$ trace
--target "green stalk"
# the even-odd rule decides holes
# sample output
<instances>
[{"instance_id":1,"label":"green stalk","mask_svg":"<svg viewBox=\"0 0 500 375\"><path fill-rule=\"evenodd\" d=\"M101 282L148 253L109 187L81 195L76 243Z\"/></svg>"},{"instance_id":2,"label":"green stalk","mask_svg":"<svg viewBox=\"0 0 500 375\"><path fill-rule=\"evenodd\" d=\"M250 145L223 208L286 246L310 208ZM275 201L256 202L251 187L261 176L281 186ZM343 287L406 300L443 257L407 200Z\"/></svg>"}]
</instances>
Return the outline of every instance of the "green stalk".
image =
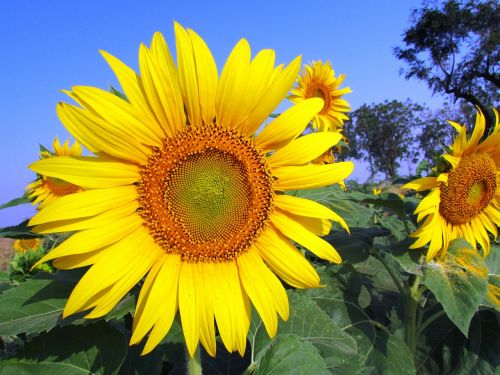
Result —
<instances>
[{"instance_id":1,"label":"green stalk","mask_svg":"<svg viewBox=\"0 0 500 375\"><path fill-rule=\"evenodd\" d=\"M409 293L406 294L405 299L405 310L404 314L405 334L405 340L412 354L415 355L416 350L417 338L417 331L416 327L417 319L417 308L418 300L421 294L419 287L420 277L418 276L411 275L409 282L410 282L409 289Z\"/></svg>"},{"instance_id":2,"label":"green stalk","mask_svg":"<svg viewBox=\"0 0 500 375\"><path fill-rule=\"evenodd\" d=\"M422 333L429 325L442 316L445 315L445 311L441 309L441 310L438 311L425 320L418 328L416 332L416 335L417 337L421 335Z\"/></svg>"},{"instance_id":3,"label":"green stalk","mask_svg":"<svg viewBox=\"0 0 500 375\"><path fill-rule=\"evenodd\" d=\"M198 347L193 357L190 356L188 352L187 353L187 374L190 375L202 375L202 370L201 361L200 350Z\"/></svg>"}]
</instances>

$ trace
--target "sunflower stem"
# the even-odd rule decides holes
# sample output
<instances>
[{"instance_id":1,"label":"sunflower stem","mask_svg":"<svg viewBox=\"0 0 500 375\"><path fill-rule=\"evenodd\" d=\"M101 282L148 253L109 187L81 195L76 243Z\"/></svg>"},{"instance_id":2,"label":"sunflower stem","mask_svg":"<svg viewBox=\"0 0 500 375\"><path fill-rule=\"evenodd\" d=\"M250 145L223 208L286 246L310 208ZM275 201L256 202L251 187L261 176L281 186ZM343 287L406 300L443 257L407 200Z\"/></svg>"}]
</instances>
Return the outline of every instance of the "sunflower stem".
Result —
<instances>
[{"instance_id":1,"label":"sunflower stem","mask_svg":"<svg viewBox=\"0 0 500 375\"><path fill-rule=\"evenodd\" d=\"M405 296L405 309L404 313L405 335L405 340L413 356L415 355L417 342L417 313L418 301L422 291L419 290L420 276L411 275L409 280L409 284L407 288L407 292Z\"/></svg>"},{"instance_id":2,"label":"sunflower stem","mask_svg":"<svg viewBox=\"0 0 500 375\"><path fill-rule=\"evenodd\" d=\"M426 319L418 328L416 332L416 337L418 338L426 328L436 320L442 316L445 315L445 311L441 309Z\"/></svg>"},{"instance_id":3,"label":"sunflower stem","mask_svg":"<svg viewBox=\"0 0 500 375\"><path fill-rule=\"evenodd\" d=\"M199 346L193 356L192 358L188 352L187 354L187 374L190 375L202 375L201 356Z\"/></svg>"}]
</instances>

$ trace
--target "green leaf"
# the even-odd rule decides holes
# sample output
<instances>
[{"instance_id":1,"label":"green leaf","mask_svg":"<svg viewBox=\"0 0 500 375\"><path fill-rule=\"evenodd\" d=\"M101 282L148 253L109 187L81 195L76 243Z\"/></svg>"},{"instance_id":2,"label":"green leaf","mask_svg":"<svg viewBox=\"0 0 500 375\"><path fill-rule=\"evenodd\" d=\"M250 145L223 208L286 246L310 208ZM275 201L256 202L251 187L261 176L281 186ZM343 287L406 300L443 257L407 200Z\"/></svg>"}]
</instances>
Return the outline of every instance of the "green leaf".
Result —
<instances>
[{"instance_id":1,"label":"green leaf","mask_svg":"<svg viewBox=\"0 0 500 375\"><path fill-rule=\"evenodd\" d=\"M0 206L0 210L3 209L16 206L23 204L31 203L31 201L25 193L22 197L17 198L13 199L10 201L1 205Z\"/></svg>"},{"instance_id":2,"label":"green leaf","mask_svg":"<svg viewBox=\"0 0 500 375\"><path fill-rule=\"evenodd\" d=\"M260 361L254 373L256 375L279 375L283 374L296 375L308 375L312 374L323 375L331 374L328 370L325 362L319 353L317 348L309 342L305 342L295 335L282 336L275 340Z\"/></svg>"},{"instance_id":3,"label":"green leaf","mask_svg":"<svg viewBox=\"0 0 500 375\"><path fill-rule=\"evenodd\" d=\"M0 228L0 237L3 237L17 239L26 239L42 237L40 235L33 233L27 225L30 220L26 220L21 223L15 226L11 226L2 228Z\"/></svg>"},{"instance_id":4,"label":"green leaf","mask_svg":"<svg viewBox=\"0 0 500 375\"><path fill-rule=\"evenodd\" d=\"M15 287L9 289L0 295L0 335L14 335L22 333L35 333L49 330L58 325L79 324L89 322L82 318L82 314L69 317L62 321L61 315L67 300L72 290L82 275L82 269L74 271L64 271L53 274L42 272ZM103 319L107 320L120 318L134 310L134 297L129 295L117 304L117 306Z\"/></svg>"},{"instance_id":5,"label":"green leaf","mask_svg":"<svg viewBox=\"0 0 500 375\"><path fill-rule=\"evenodd\" d=\"M318 269L321 278L321 282L326 287L297 291L297 292L311 296L316 303L329 315L335 325L355 339L357 346L356 354L349 356L344 356L344 361L329 369L340 374L361 374L374 373L415 374L415 368L410 351L400 337L393 333L390 334L379 328L381 324L373 321L359 305L359 301L362 294L362 278L351 265L344 264L342 265L333 265L326 268ZM374 308L373 302L370 309Z\"/></svg>"},{"instance_id":6,"label":"green leaf","mask_svg":"<svg viewBox=\"0 0 500 375\"><path fill-rule=\"evenodd\" d=\"M111 85L110 86L110 90L109 88L110 93L111 93L116 96L126 101L128 101L128 99L125 94L120 91L116 89Z\"/></svg>"},{"instance_id":7,"label":"green leaf","mask_svg":"<svg viewBox=\"0 0 500 375\"><path fill-rule=\"evenodd\" d=\"M409 273L417 275L423 275L422 266L420 260L424 253L423 250L415 249L410 249L409 246L415 241L408 238L400 242L391 244L388 246L377 246L377 248L384 250L386 255L396 262L401 266L403 270Z\"/></svg>"},{"instance_id":8,"label":"green leaf","mask_svg":"<svg viewBox=\"0 0 500 375\"><path fill-rule=\"evenodd\" d=\"M12 287L12 285L10 281L10 276L8 272L0 271L0 294L4 291Z\"/></svg>"},{"instance_id":9,"label":"green leaf","mask_svg":"<svg viewBox=\"0 0 500 375\"><path fill-rule=\"evenodd\" d=\"M308 297L289 290L288 293L290 309L290 315L287 322L279 322L278 331L276 338L286 335L295 335L299 337L304 341L312 344L317 348L327 364L328 367L332 367L344 361L346 357L353 356L356 352L356 342L351 336L342 331L318 305ZM260 320L256 314L252 314L252 325L249 337L252 343L252 349L255 354L255 358L261 358L270 347L271 343Z\"/></svg>"},{"instance_id":10,"label":"green leaf","mask_svg":"<svg viewBox=\"0 0 500 375\"><path fill-rule=\"evenodd\" d=\"M488 272L489 274L500 275L500 244L494 243L492 243L491 246L490 252L486 258L485 256L485 262L487 266L489 271Z\"/></svg>"},{"instance_id":11,"label":"green leaf","mask_svg":"<svg viewBox=\"0 0 500 375\"><path fill-rule=\"evenodd\" d=\"M371 227L367 228L361 227L352 227L350 230L350 234L345 232L346 231L333 230L324 239L331 243L340 254L344 262L355 263L361 262L367 259L369 255L369 251L373 245L374 238L381 236L386 236L390 234L388 230L378 227Z\"/></svg>"},{"instance_id":12,"label":"green leaf","mask_svg":"<svg viewBox=\"0 0 500 375\"><path fill-rule=\"evenodd\" d=\"M120 332L103 322L81 326L58 327L47 333L40 334L25 344L24 349L13 358L3 359L0 363L0 374L43 374L60 375L107 374L116 374L127 353L127 343L125 338Z\"/></svg>"},{"instance_id":13,"label":"green leaf","mask_svg":"<svg viewBox=\"0 0 500 375\"><path fill-rule=\"evenodd\" d=\"M492 308L500 312L500 275L488 275L488 283L486 297L483 302L483 304Z\"/></svg>"},{"instance_id":14,"label":"green leaf","mask_svg":"<svg viewBox=\"0 0 500 375\"><path fill-rule=\"evenodd\" d=\"M470 322L479 305L486 293L488 281L488 270L482 257L463 240L456 240L450 246L444 259L437 262L433 261L427 264L424 270L424 284L432 291L436 298L442 305L447 315L462 332L466 336L468 335Z\"/></svg>"},{"instance_id":15,"label":"green leaf","mask_svg":"<svg viewBox=\"0 0 500 375\"><path fill-rule=\"evenodd\" d=\"M39 144L39 149L41 153L43 152L47 152L52 155L54 155L54 153L41 144Z\"/></svg>"},{"instance_id":16,"label":"green leaf","mask_svg":"<svg viewBox=\"0 0 500 375\"><path fill-rule=\"evenodd\" d=\"M21 333L34 333L48 330L54 327L61 318L60 317L67 299L76 282L75 274L68 272L61 272L54 274L40 273L25 282L14 288L9 289L0 296L0 335L15 335Z\"/></svg>"}]
</instances>

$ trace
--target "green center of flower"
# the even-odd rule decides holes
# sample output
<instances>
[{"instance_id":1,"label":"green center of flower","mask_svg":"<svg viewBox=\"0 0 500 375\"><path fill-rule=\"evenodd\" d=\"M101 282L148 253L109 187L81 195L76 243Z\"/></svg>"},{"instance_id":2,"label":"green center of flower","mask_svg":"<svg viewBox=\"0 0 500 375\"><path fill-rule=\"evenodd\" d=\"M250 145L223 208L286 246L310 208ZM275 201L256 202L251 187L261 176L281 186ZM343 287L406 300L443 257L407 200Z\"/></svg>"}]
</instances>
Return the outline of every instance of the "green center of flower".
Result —
<instances>
[{"instance_id":1,"label":"green center of flower","mask_svg":"<svg viewBox=\"0 0 500 375\"><path fill-rule=\"evenodd\" d=\"M480 204L488 190L487 191L487 187L486 182L481 180L473 184L470 189L468 195L467 200L469 204Z\"/></svg>"},{"instance_id":2,"label":"green center of flower","mask_svg":"<svg viewBox=\"0 0 500 375\"><path fill-rule=\"evenodd\" d=\"M448 175L448 184L441 186L441 201L439 206L439 210L442 216L450 222L457 225L468 223L485 209L492 200L495 194L497 186L496 181L496 165L492 158L486 153L477 153L463 157L456 168Z\"/></svg>"},{"instance_id":3,"label":"green center of flower","mask_svg":"<svg viewBox=\"0 0 500 375\"><path fill-rule=\"evenodd\" d=\"M199 243L210 240L217 236L225 236L236 230L239 223L248 219L247 214L252 199L248 187L249 183L242 163L232 155L225 154L215 149L210 149L203 152L193 154L178 162L177 167L172 170L166 181L164 195L170 206L173 214L184 225L186 229L193 237L194 241Z\"/></svg>"},{"instance_id":4,"label":"green center of flower","mask_svg":"<svg viewBox=\"0 0 500 375\"><path fill-rule=\"evenodd\" d=\"M154 149L145 166L141 169L141 178L137 183L139 206L138 211L155 242L168 253L180 255L183 261L194 262L222 262L234 260L240 254L246 251L268 224L273 205L273 178L264 155L255 145L252 139L245 137L237 132L213 125L201 127L191 127L171 138L165 139L162 148Z\"/></svg>"}]
</instances>

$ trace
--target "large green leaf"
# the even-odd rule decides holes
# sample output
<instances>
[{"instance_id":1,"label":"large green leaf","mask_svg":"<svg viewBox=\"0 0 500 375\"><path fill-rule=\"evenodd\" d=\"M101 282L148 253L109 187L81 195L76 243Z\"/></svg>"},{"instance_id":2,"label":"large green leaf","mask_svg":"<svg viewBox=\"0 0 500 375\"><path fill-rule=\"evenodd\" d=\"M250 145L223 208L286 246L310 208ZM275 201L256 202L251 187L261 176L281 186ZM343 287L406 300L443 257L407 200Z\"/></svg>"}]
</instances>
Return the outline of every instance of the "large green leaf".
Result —
<instances>
[{"instance_id":1,"label":"large green leaf","mask_svg":"<svg viewBox=\"0 0 500 375\"><path fill-rule=\"evenodd\" d=\"M2 271L0 271L0 294L5 290L6 290L12 287L10 280L10 276L9 273Z\"/></svg>"},{"instance_id":2,"label":"large green leaf","mask_svg":"<svg viewBox=\"0 0 500 375\"><path fill-rule=\"evenodd\" d=\"M386 236L390 234L388 230L378 227L352 227L350 230L350 234L339 230L332 230L328 236L324 237L324 239L331 243L338 251L344 261L351 263L358 263L367 259L369 255L369 251L373 244L374 238L382 236Z\"/></svg>"},{"instance_id":3,"label":"large green leaf","mask_svg":"<svg viewBox=\"0 0 500 375\"><path fill-rule=\"evenodd\" d=\"M40 334L25 344L24 348L13 358L3 359L0 363L0 374L4 375L35 374L66 375L101 374L116 374L127 354L127 344L126 339L120 332L103 322L81 326L58 327L47 333Z\"/></svg>"},{"instance_id":4,"label":"large green leaf","mask_svg":"<svg viewBox=\"0 0 500 375\"><path fill-rule=\"evenodd\" d=\"M353 356L356 352L356 342L351 336L341 330L319 306L312 300L306 296L297 293L292 291L288 291L289 302L290 306L290 316L287 322L280 322L276 339L285 335L297 335L301 340L313 344L319 351L328 367L332 367L344 361L346 357ZM262 324L256 313L252 317L252 324L249 336L252 344L253 358L260 359L271 346L272 342L268 337Z\"/></svg>"},{"instance_id":5,"label":"large green leaf","mask_svg":"<svg viewBox=\"0 0 500 375\"><path fill-rule=\"evenodd\" d=\"M81 316L82 314L70 317L63 321L61 315L67 300L73 288L81 277L82 270L58 272L54 274L44 273L39 273L16 287L6 290L0 297L0 335L15 335L21 333L35 333L49 330L56 325L74 324L87 322ZM128 295L103 319L109 320L121 317L134 310L134 298Z\"/></svg>"},{"instance_id":6,"label":"large green leaf","mask_svg":"<svg viewBox=\"0 0 500 375\"><path fill-rule=\"evenodd\" d=\"M406 345L398 335L379 328L381 324L375 321L358 305L363 288L361 284L362 280L361 276L351 265L340 265L318 270L323 284L325 284L324 288L311 289L299 291L312 297L316 302L331 318L335 325L356 339L357 351L353 356L345 356L343 362L330 369L336 373L357 374L377 374L381 373L396 374L415 374L415 368L411 353ZM382 304L386 309L394 304ZM371 309L376 307L372 300Z\"/></svg>"},{"instance_id":7,"label":"large green leaf","mask_svg":"<svg viewBox=\"0 0 500 375\"><path fill-rule=\"evenodd\" d=\"M21 333L32 333L39 332L53 328L60 319L61 314L68 297L77 280L76 272L60 272L56 274L39 273L32 278L14 288L9 289L0 295L0 335L15 335Z\"/></svg>"},{"instance_id":8,"label":"large green leaf","mask_svg":"<svg viewBox=\"0 0 500 375\"><path fill-rule=\"evenodd\" d=\"M420 261L424 254L423 250L419 249L410 249L409 247L415 240L408 238L400 242L394 243L385 246L377 245L377 248L384 250L385 259L390 259L389 262L396 261L403 270L409 273L419 275L423 275L421 261Z\"/></svg>"},{"instance_id":9,"label":"large green leaf","mask_svg":"<svg viewBox=\"0 0 500 375\"><path fill-rule=\"evenodd\" d=\"M327 375L331 373L327 369L327 365L319 353L317 348L309 342L301 340L298 336L292 335L281 336L275 340L260 361L254 373L256 375L280 375L284 374L295 375Z\"/></svg>"},{"instance_id":10,"label":"large green leaf","mask_svg":"<svg viewBox=\"0 0 500 375\"><path fill-rule=\"evenodd\" d=\"M442 305L447 315L462 332L466 336L468 335L470 322L479 305L483 299L487 291L488 279L488 270L482 257L466 242L462 240L457 240L452 243L444 259L439 261L433 261L427 264L424 270L424 284L432 291L436 298Z\"/></svg>"}]
</instances>

